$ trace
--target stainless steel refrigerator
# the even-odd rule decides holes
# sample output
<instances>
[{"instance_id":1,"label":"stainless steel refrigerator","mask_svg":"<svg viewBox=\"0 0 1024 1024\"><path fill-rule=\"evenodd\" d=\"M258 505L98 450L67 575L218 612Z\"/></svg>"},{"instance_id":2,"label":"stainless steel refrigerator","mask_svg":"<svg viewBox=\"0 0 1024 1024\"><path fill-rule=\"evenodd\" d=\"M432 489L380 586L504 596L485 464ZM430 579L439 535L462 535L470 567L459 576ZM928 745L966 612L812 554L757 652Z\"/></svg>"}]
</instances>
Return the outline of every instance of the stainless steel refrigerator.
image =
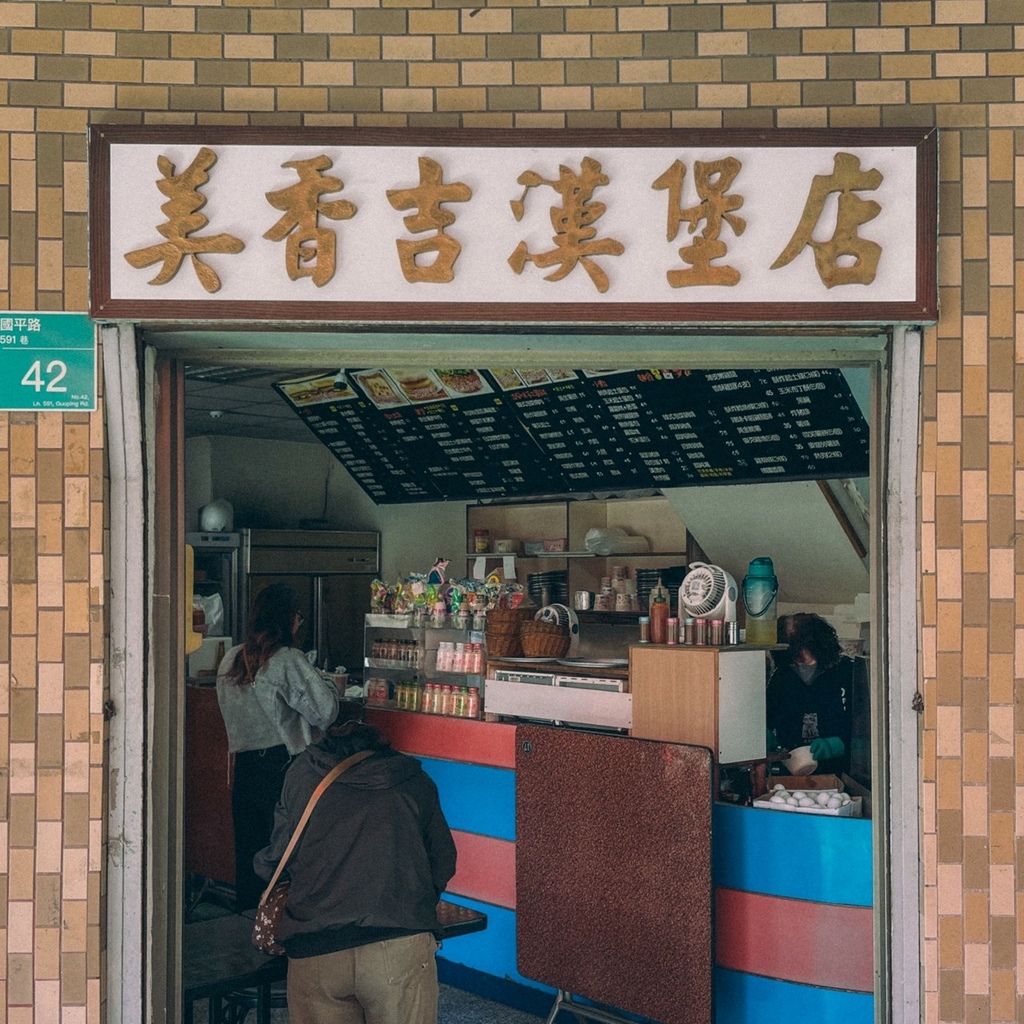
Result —
<instances>
[{"instance_id":1,"label":"stainless steel refrigerator","mask_svg":"<svg viewBox=\"0 0 1024 1024\"><path fill-rule=\"evenodd\" d=\"M333 671L339 664L358 671L362 661L364 615L369 609L371 582L380 572L380 534L373 532L242 529L232 534L189 533L185 540L193 547L195 563L195 592L204 596L219 594L224 608L223 634L238 642L243 638L248 607L262 588L272 582L285 583L294 588L304 622L296 643L305 651L316 650L315 666Z\"/></svg>"}]
</instances>

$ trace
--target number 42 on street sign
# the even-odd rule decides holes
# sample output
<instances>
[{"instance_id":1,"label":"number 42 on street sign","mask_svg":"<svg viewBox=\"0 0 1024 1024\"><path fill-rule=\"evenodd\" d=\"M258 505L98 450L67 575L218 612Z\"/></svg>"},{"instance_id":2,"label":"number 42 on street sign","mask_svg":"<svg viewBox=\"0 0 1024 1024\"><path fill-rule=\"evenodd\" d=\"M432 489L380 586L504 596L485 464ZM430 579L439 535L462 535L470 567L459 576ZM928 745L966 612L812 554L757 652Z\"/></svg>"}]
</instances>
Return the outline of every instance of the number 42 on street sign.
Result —
<instances>
[{"instance_id":1,"label":"number 42 on street sign","mask_svg":"<svg viewBox=\"0 0 1024 1024\"><path fill-rule=\"evenodd\" d=\"M94 411L96 407L96 333L94 325L87 315L74 313L0 311L0 411Z\"/></svg>"}]
</instances>

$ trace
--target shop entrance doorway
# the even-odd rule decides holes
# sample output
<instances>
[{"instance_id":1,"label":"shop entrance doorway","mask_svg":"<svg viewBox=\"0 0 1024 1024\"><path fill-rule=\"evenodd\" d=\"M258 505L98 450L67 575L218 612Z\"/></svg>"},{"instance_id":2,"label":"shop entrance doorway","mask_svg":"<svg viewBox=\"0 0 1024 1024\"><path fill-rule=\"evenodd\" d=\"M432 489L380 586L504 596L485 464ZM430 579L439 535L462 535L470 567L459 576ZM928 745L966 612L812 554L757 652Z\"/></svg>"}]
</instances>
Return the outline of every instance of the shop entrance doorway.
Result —
<instances>
[{"instance_id":1,"label":"shop entrance doorway","mask_svg":"<svg viewBox=\"0 0 1024 1024\"><path fill-rule=\"evenodd\" d=\"M894 455L888 423L916 423L916 359L907 357L915 339L900 331L830 340L828 352L821 352L821 339L768 337L697 339L630 337L631 364L676 365L685 361L704 368L846 366L864 382L864 410L871 429L871 473L865 494L870 530L867 556L869 617L867 650L872 664L870 763L876 793L894 793L893 801L874 800L875 864L876 1008L885 1016L907 984L905 969L918 932L916 865L916 744L902 707L904 695L891 692L892 667L914 665L915 611L889 596L913 590L916 464L901 465ZM195 443L184 432L189 406L186 365L215 363L287 374L299 367L424 364L423 339L402 335L383 361L379 348L369 360L366 336L348 336L296 349L294 337L213 354L200 335L143 333L146 355L138 412L152 459L151 498L137 494L149 528L142 540L152 568L141 579L128 568L124 591L141 586L147 594L142 604L154 610L153 599L168 612L164 629L151 609L149 627L152 656L142 672L153 682L142 702L153 731L139 773L153 802L147 826L147 881L139 883L152 912L152 943L142 956L167 963L166 976L150 971L142 986L149 1006L179 1004L180 909L184 896L182 804L184 700L181 692L183 653L174 624L186 613L190 597L184 593L183 535L195 510L188 491L196 482ZM566 365L565 342L546 340L538 352L529 339L481 335L456 349L453 338L430 342L429 365ZM333 486L328 473L340 471L311 443L249 440L207 443L209 497L215 497L215 462L242 444L252 465L267 465L266 453L282 444L308 443L310 458L320 468L309 489L321 499ZM571 364L609 365L616 344L597 341L583 360L577 353ZM137 950L118 950L129 984L135 966L146 978ZM380 528L407 534L395 508L380 511ZM400 570L406 541L400 541L390 566L385 542L385 573ZM105 352L123 351L130 339L110 334L105 340ZM464 513L455 531L463 537ZM166 906L153 896L165 890Z\"/></svg>"}]
</instances>

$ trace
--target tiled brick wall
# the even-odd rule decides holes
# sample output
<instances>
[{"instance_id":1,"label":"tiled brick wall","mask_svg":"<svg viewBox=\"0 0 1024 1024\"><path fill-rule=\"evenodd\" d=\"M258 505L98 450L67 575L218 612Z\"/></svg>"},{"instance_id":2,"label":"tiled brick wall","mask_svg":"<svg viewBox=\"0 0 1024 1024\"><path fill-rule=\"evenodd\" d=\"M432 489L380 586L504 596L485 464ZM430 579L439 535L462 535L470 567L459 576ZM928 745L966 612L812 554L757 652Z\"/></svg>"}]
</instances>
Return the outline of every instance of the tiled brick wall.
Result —
<instances>
[{"instance_id":1,"label":"tiled brick wall","mask_svg":"<svg viewBox=\"0 0 1024 1024\"><path fill-rule=\"evenodd\" d=\"M1024 33L1021 0L929 0L651 3L511 0L477 5L439 0L231 0L142 4L39 1L0 3L0 307L27 310L87 309L85 128L88 122L525 127L939 126L941 130L940 324L926 332L921 474L922 827L925 1021L1012 1021L1024 1018L1024 940L1019 929L1024 843L1024 673L1024 561L1018 554L1018 522L1024 519L1024 426L1016 399L1024 333L1024 250L1013 234L1024 208ZM101 417L0 414L0 758L7 789L0 807L0 884L7 897L0 921L0 1002L10 1022L99 1021L100 830L102 819L103 507Z\"/></svg>"}]
</instances>

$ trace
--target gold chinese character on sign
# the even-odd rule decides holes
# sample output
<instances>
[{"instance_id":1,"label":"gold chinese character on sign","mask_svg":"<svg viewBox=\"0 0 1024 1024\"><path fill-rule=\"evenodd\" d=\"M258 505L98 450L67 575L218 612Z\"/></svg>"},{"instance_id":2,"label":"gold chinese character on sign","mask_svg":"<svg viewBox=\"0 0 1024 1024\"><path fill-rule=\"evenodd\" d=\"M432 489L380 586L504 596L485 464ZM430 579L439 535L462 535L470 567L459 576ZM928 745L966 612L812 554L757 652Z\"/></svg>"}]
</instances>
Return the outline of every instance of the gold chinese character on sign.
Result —
<instances>
[{"instance_id":1,"label":"gold chinese character on sign","mask_svg":"<svg viewBox=\"0 0 1024 1024\"><path fill-rule=\"evenodd\" d=\"M699 224L704 221L706 225L701 235L678 251L689 269L667 271L666 276L671 288L699 285L736 285L742 276L735 268L728 266L712 266L712 261L724 257L728 250L720 236L724 220L738 237L745 230L746 221L732 212L742 207L744 200L742 196L726 194L743 165L736 158L728 157L712 162L694 161L694 185L701 203L683 210L681 205L682 187L687 168L678 160L652 184L652 189L668 191L667 241L674 241L682 221L688 222L691 236L695 233Z\"/></svg>"},{"instance_id":2,"label":"gold chinese character on sign","mask_svg":"<svg viewBox=\"0 0 1024 1024\"><path fill-rule=\"evenodd\" d=\"M608 184L610 178L602 172L600 163L592 158L583 158L580 175L560 165L558 181L549 180L532 171L523 172L516 181L525 187L521 198L510 202L516 221L523 219L525 195L532 188L546 184L560 194L563 206L550 209L550 219L556 233L553 237L555 248L545 253L531 254L525 241L521 242L508 260L515 273L521 274L527 261L532 262L539 268L560 267L544 279L551 281L563 280L578 264L583 266L599 291L606 292L609 286L608 276L592 257L606 255L618 256L624 252L624 246L614 239L594 240L597 231L592 225L606 212L605 204L591 200L595 189Z\"/></svg>"},{"instance_id":3,"label":"gold chinese character on sign","mask_svg":"<svg viewBox=\"0 0 1024 1024\"><path fill-rule=\"evenodd\" d=\"M420 185L411 188L386 190L388 201L397 210L417 209L417 213L403 218L404 224L412 234L433 230L437 233L433 237L416 241L396 240L401 269L407 281L414 282L447 283L454 279L453 266L461 251L461 245L443 230L456 220L455 214L441 208L442 203L468 201L472 195L471 188L460 182L445 184L443 180L443 170L438 162L426 157L419 157ZM424 265L417 264L418 258L429 253L437 254L432 263Z\"/></svg>"},{"instance_id":4,"label":"gold chinese character on sign","mask_svg":"<svg viewBox=\"0 0 1024 1024\"><path fill-rule=\"evenodd\" d=\"M244 242L227 233L203 237L192 237L208 224L207 216L199 212L207 200L199 191L209 180L208 170L217 160L216 153L203 146L190 165L179 175L175 174L175 165L164 156L158 156L157 165L162 177L156 183L159 190L168 200L160 207L168 220L155 228L167 241L127 253L124 258L137 270L162 261L164 266L150 284L162 285L174 278L186 256L190 257L196 276L206 291L212 293L218 291L222 283L215 271L201 260L199 255L214 253L236 254L244 250Z\"/></svg>"},{"instance_id":5,"label":"gold chinese character on sign","mask_svg":"<svg viewBox=\"0 0 1024 1024\"><path fill-rule=\"evenodd\" d=\"M304 160L287 161L282 167L295 169L300 179L297 183L266 195L267 200L274 208L284 211L284 215L262 236L268 240L279 241L286 238L286 270L292 282L303 276L312 278L314 284L319 287L331 280L336 270L336 236L334 230L319 226L320 215L333 220L345 220L355 216L357 206L346 200L321 201L321 196L340 191L344 186L340 178L321 174L332 166L332 161L323 155Z\"/></svg>"},{"instance_id":6,"label":"gold chinese character on sign","mask_svg":"<svg viewBox=\"0 0 1024 1024\"><path fill-rule=\"evenodd\" d=\"M772 265L772 270L788 265L807 245L812 248L819 277L828 288L848 284L869 284L874 280L882 249L875 241L859 238L857 228L878 216L882 206L873 200L865 200L854 194L858 191L877 190L883 179L881 172L874 170L862 172L859 158L849 153L835 153L832 175L815 175L800 221L788 245ZM825 241L814 240L812 234L822 214L826 200L831 193L839 193L836 229L831 238ZM840 265L840 259L853 261Z\"/></svg>"}]
</instances>

